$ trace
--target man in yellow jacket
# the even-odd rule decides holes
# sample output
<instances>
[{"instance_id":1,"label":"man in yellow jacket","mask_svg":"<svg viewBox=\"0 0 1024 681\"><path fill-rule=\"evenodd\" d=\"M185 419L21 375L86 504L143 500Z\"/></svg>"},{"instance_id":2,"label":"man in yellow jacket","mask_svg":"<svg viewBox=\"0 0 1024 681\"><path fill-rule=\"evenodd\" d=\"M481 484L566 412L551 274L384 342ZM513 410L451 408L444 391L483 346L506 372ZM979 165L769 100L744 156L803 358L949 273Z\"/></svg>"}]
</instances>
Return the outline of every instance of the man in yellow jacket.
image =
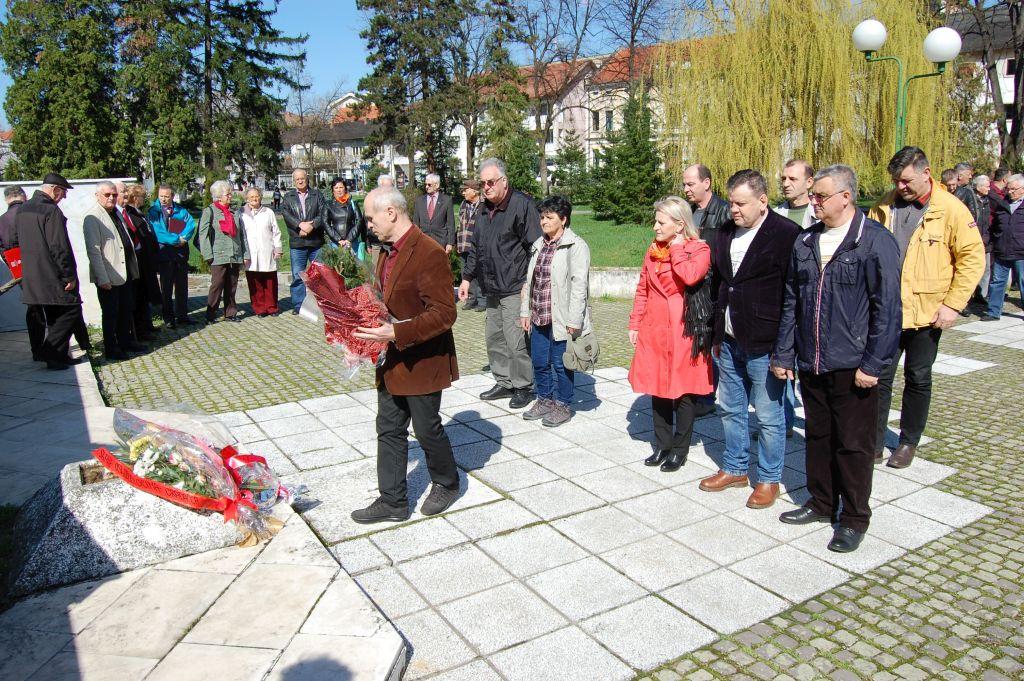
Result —
<instances>
[{"instance_id":1,"label":"man in yellow jacket","mask_svg":"<svg viewBox=\"0 0 1024 681\"><path fill-rule=\"evenodd\" d=\"M890 366L879 378L879 406L876 463L881 462L893 384L900 354L905 353L905 383L902 405L899 444L887 463L892 468L905 468L911 464L926 424L931 398L932 369L942 330L950 328L968 303L984 271L985 252L980 232L966 206L932 179L927 157L920 148L907 146L897 152L887 166L896 187L868 215L892 231L899 245L902 260L901 289L903 323L898 352Z\"/></svg>"}]
</instances>

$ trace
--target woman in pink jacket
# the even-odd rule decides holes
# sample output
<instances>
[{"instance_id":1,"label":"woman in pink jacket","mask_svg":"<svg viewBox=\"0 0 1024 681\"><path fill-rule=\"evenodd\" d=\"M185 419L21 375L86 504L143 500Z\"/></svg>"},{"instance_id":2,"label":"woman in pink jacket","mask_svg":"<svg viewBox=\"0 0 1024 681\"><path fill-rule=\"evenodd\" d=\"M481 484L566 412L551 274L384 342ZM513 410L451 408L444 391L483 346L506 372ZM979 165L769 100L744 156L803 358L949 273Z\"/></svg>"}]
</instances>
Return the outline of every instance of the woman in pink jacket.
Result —
<instances>
[{"instance_id":1,"label":"woman in pink jacket","mask_svg":"<svg viewBox=\"0 0 1024 681\"><path fill-rule=\"evenodd\" d=\"M713 392L710 352L712 339L712 308L709 286L706 281L710 266L710 248L699 238L689 205L681 197L671 196L655 203L654 239L645 256L629 322L629 339L636 349L628 377L634 392L651 394L656 444L655 452L644 461L647 466L659 465L664 472L675 472L686 462L694 421L694 396Z\"/></svg>"}]
</instances>

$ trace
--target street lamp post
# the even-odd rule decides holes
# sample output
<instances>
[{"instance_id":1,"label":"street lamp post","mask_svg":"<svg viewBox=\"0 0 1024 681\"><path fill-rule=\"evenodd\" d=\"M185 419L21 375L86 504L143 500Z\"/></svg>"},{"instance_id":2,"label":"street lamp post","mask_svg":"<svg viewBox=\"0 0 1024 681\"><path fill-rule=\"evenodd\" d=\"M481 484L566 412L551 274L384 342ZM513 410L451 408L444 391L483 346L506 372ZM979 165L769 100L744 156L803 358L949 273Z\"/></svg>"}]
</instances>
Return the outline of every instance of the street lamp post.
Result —
<instances>
[{"instance_id":1,"label":"street lamp post","mask_svg":"<svg viewBox=\"0 0 1024 681\"><path fill-rule=\"evenodd\" d=\"M937 66L934 72L916 74L904 79L904 64L900 58L893 56L874 56L875 52L881 49L887 38L887 30L882 23L874 19L867 19L856 26L851 37L857 50L863 52L868 62L895 61L898 69L896 125L895 146L898 152L905 144L907 121L907 99L910 82L917 79L941 75L945 72L946 64L958 57L962 44L961 37L954 29L947 27L936 28L927 35L923 44L925 58Z\"/></svg>"},{"instance_id":2,"label":"street lamp post","mask_svg":"<svg viewBox=\"0 0 1024 681\"><path fill-rule=\"evenodd\" d=\"M149 191L152 192L155 187L155 175L152 151L152 144L156 137L155 133L149 131L143 132L143 138L146 142L148 151L149 173L150 179L150 184Z\"/></svg>"}]
</instances>

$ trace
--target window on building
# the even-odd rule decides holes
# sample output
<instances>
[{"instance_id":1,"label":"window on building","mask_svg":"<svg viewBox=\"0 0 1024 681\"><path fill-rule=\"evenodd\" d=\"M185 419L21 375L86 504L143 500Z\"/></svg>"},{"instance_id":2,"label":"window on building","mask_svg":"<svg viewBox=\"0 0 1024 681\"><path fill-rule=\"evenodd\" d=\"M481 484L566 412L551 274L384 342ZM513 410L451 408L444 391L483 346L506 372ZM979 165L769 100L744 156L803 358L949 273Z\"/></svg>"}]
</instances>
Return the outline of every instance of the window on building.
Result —
<instances>
[{"instance_id":1,"label":"window on building","mask_svg":"<svg viewBox=\"0 0 1024 681\"><path fill-rule=\"evenodd\" d=\"M600 130L600 111L592 111L592 130L596 132Z\"/></svg>"},{"instance_id":2,"label":"window on building","mask_svg":"<svg viewBox=\"0 0 1024 681\"><path fill-rule=\"evenodd\" d=\"M554 127L549 127L546 132L546 136L545 143L548 144L552 144L554 141Z\"/></svg>"},{"instance_id":3,"label":"window on building","mask_svg":"<svg viewBox=\"0 0 1024 681\"><path fill-rule=\"evenodd\" d=\"M605 132L613 132L613 110L605 110Z\"/></svg>"},{"instance_id":4,"label":"window on building","mask_svg":"<svg viewBox=\"0 0 1024 681\"><path fill-rule=\"evenodd\" d=\"M601 164L601 156L599 150L594 150L593 153L592 167L595 169L599 168Z\"/></svg>"}]
</instances>

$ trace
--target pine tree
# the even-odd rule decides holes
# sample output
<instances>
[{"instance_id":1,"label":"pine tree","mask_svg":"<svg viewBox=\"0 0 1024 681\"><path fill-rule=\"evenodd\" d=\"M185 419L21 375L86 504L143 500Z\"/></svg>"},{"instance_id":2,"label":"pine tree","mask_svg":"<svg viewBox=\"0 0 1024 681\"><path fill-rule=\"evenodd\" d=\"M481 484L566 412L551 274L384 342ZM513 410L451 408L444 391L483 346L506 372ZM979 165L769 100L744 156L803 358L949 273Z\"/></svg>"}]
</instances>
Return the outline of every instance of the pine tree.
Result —
<instances>
[{"instance_id":1,"label":"pine tree","mask_svg":"<svg viewBox=\"0 0 1024 681\"><path fill-rule=\"evenodd\" d=\"M652 139L651 118L646 96L642 90L637 90L628 97L623 114L623 127L609 134L609 145L604 150L600 167L595 172L593 205L595 216L600 219L611 219L620 224L637 224L649 220L653 203L664 196L669 186L662 169L662 159Z\"/></svg>"},{"instance_id":2,"label":"pine tree","mask_svg":"<svg viewBox=\"0 0 1024 681\"><path fill-rule=\"evenodd\" d=\"M569 129L563 132L561 145L555 157L556 168L552 175L553 191L564 195L575 203L585 203L590 201L590 193L588 189L588 174L586 166L586 154L578 134L574 129Z\"/></svg>"},{"instance_id":3,"label":"pine tree","mask_svg":"<svg viewBox=\"0 0 1024 681\"><path fill-rule=\"evenodd\" d=\"M7 6L7 18L0 31L0 54L6 72L13 81L7 92L5 111L14 130L13 149L26 176L38 176L56 170L70 177L90 177L135 174L135 166L116 140L123 135L124 123L118 118L115 98L116 46L117 33L112 2L69 0L60 3L31 0L13 0Z\"/></svg>"}]
</instances>

